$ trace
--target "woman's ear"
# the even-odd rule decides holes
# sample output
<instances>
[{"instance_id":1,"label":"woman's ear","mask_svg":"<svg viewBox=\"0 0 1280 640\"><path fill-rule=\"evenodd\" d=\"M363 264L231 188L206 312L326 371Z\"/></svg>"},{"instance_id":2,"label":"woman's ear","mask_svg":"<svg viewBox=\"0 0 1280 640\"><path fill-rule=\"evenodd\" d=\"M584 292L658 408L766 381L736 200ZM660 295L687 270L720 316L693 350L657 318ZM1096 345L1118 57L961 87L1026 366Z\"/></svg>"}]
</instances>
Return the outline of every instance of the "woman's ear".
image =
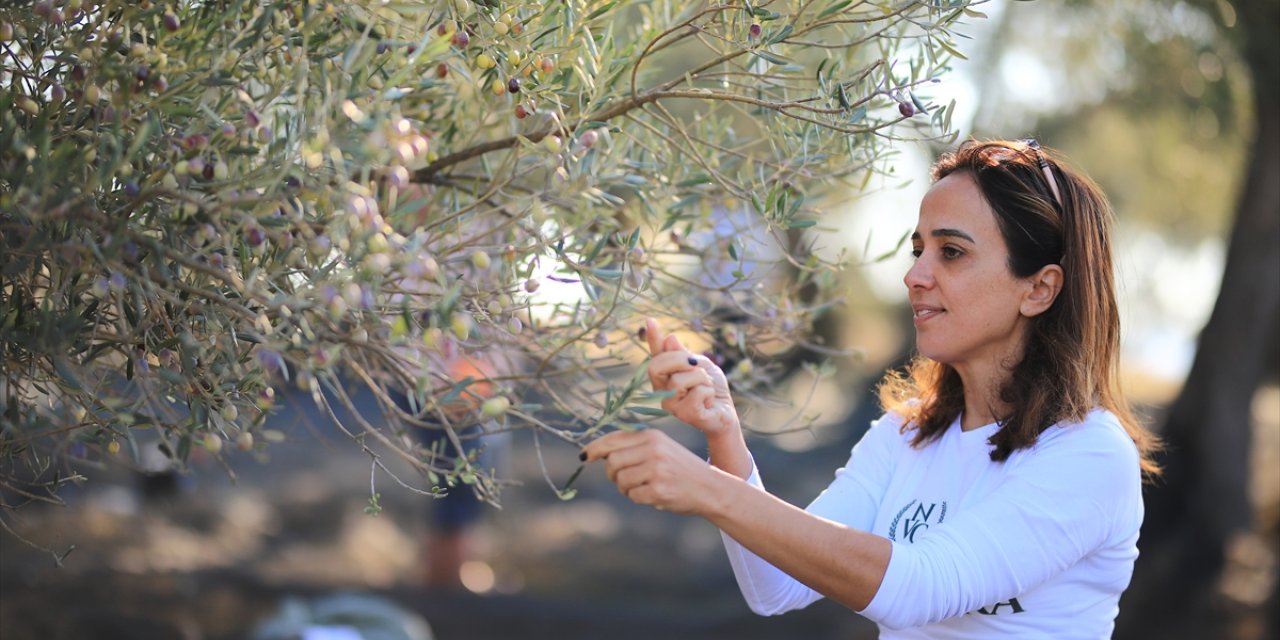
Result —
<instances>
[{"instance_id":1,"label":"woman's ear","mask_svg":"<svg viewBox=\"0 0 1280 640\"><path fill-rule=\"evenodd\" d=\"M1061 290L1065 275L1060 265L1050 263L1028 278L1032 288L1025 297L1020 307L1021 314L1026 317L1034 317L1044 312L1050 308Z\"/></svg>"}]
</instances>

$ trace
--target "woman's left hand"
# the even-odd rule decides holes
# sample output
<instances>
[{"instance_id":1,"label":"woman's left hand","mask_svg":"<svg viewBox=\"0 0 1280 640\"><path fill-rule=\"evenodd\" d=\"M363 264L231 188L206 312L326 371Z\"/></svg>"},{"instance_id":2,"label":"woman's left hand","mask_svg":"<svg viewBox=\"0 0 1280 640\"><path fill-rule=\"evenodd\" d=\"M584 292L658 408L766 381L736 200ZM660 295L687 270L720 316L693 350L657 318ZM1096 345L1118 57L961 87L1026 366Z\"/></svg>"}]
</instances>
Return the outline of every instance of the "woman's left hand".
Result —
<instances>
[{"instance_id":1,"label":"woman's left hand","mask_svg":"<svg viewBox=\"0 0 1280 640\"><path fill-rule=\"evenodd\" d=\"M608 478L616 484L620 492L636 503L653 506L657 509L687 515L695 515L707 512L714 498L712 483L719 471L664 433L654 428L630 432L613 432L594 441L583 449L587 461L604 460Z\"/></svg>"}]
</instances>

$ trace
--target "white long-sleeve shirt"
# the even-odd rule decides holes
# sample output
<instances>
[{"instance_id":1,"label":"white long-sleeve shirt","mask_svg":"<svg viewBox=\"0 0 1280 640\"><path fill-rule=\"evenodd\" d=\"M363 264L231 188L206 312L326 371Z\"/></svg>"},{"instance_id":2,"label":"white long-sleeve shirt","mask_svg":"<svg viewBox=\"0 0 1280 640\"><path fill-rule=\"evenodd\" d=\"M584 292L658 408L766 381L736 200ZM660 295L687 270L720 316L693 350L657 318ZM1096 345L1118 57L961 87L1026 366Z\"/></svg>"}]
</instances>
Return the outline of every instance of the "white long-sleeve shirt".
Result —
<instances>
[{"instance_id":1,"label":"white long-sleeve shirt","mask_svg":"<svg viewBox=\"0 0 1280 640\"><path fill-rule=\"evenodd\" d=\"M849 461L806 510L827 519L892 540L891 557L880 589L861 614L879 624L882 640L909 639L1053 638L1110 638L1120 596L1131 578L1143 514L1139 453L1113 414L1096 409L1082 423L1055 425L1044 432L1032 448L1016 451L1003 463L990 460L988 439L999 427L994 424L964 432L956 422L942 436L919 449L910 447L913 432L901 433L901 417L891 413L878 420L852 451ZM722 535L740 588L753 612L770 615L805 607L823 597L763 560L728 536ZM747 481L764 490L757 470Z\"/></svg>"}]
</instances>

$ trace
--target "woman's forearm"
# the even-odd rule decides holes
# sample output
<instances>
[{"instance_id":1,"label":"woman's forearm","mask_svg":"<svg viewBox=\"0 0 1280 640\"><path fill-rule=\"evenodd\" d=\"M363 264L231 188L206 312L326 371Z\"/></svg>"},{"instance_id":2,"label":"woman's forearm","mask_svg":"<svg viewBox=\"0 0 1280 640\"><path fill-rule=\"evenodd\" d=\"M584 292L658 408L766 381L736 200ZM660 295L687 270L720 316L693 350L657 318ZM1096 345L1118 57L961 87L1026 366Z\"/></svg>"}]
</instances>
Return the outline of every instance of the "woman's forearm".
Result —
<instances>
[{"instance_id":1,"label":"woman's forearm","mask_svg":"<svg viewBox=\"0 0 1280 640\"><path fill-rule=\"evenodd\" d=\"M891 552L891 544L887 539L850 528L806 512L744 482L726 468L713 482L706 508L700 514L746 548L808 587L858 612L870 603L884 578Z\"/></svg>"},{"instance_id":2,"label":"woman's forearm","mask_svg":"<svg viewBox=\"0 0 1280 640\"><path fill-rule=\"evenodd\" d=\"M754 466L753 461L740 428L738 428L707 436L708 456L712 465L732 475L744 480L750 476Z\"/></svg>"}]
</instances>

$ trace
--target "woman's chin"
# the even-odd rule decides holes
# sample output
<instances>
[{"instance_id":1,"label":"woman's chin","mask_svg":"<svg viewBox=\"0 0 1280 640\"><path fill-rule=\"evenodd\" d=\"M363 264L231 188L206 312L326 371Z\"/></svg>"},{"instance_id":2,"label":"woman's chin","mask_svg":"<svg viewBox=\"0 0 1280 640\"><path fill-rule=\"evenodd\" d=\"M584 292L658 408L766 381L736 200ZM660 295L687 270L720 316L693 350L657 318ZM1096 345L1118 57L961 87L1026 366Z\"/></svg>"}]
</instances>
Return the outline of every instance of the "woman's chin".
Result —
<instances>
[{"instance_id":1,"label":"woman's chin","mask_svg":"<svg viewBox=\"0 0 1280 640\"><path fill-rule=\"evenodd\" d=\"M945 351L927 343L922 343L917 340L916 351L918 355L933 361L946 364L946 355Z\"/></svg>"}]
</instances>

